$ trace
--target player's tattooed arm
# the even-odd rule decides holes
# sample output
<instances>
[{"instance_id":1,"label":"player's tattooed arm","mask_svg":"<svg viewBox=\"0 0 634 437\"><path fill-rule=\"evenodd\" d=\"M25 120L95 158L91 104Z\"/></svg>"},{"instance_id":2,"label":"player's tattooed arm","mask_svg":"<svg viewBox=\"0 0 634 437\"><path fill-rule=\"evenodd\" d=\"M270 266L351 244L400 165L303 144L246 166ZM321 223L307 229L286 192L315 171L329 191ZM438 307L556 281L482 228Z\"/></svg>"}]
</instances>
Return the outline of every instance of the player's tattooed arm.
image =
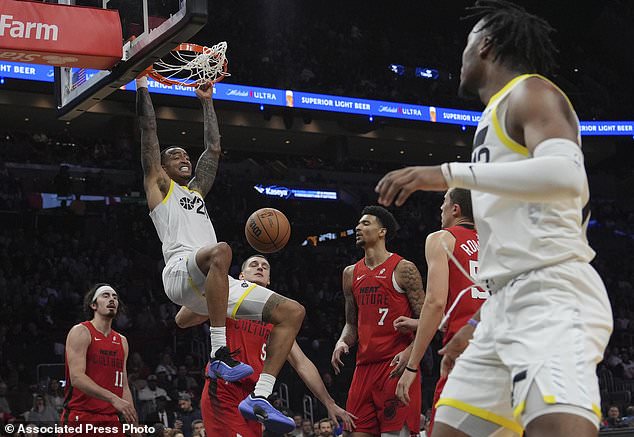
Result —
<instances>
[{"instance_id":1,"label":"player's tattooed arm","mask_svg":"<svg viewBox=\"0 0 634 437\"><path fill-rule=\"evenodd\" d=\"M399 262L395 271L396 273L396 280L399 286L405 291L413 313L415 318L419 318L421 310L425 297L425 293L423 289L423 285L421 276L415 264L410 261L404 259Z\"/></svg>"},{"instance_id":2,"label":"player's tattooed arm","mask_svg":"<svg viewBox=\"0 0 634 437\"><path fill-rule=\"evenodd\" d=\"M357 326L358 318L358 308L352 292L352 279L354 267L353 265L344 268L343 277L343 291L345 302L345 320L346 322L341 334L339 341L345 342L349 347L356 343L358 336Z\"/></svg>"},{"instance_id":3,"label":"player's tattooed arm","mask_svg":"<svg viewBox=\"0 0 634 437\"><path fill-rule=\"evenodd\" d=\"M200 100L203 108L204 130L204 149L197 163L195 171L195 176L192 180L189 185L191 189L198 191L205 197L213 185L217 172L219 159L221 151L219 130L217 118L212 101L213 87L209 86L208 88L202 87L195 91Z\"/></svg>"},{"instance_id":4,"label":"player's tattooed arm","mask_svg":"<svg viewBox=\"0 0 634 437\"><path fill-rule=\"evenodd\" d=\"M161 168L160 155L160 148L157 133L157 125L154 108L151 99L148 89L144 87L138 89L136 95L136 110L139 122L139 127L141 131L141 154L142 166L145 176Z\"/></svg>"},{"instance_id":5,"label":"player's tattooed arm","mask_svg":"<svg viewBox=\"0 0 634 437\"><path fill-rule=\"evenodd\" d=\"M148 203L153 204L160 202L164 194L168 192L169 188L169 179L165 173L161 164L160 149L157 133L157 124L154 109L148 89L144 87L137 89L136 98L136 110L139 122L139 126L141 133L141 160L144 176L144 184L146 192L148 196ZM157 186L160 192L156 191ZM150 205L150 209L154 208Z\"/></svg>"}]
</instances>

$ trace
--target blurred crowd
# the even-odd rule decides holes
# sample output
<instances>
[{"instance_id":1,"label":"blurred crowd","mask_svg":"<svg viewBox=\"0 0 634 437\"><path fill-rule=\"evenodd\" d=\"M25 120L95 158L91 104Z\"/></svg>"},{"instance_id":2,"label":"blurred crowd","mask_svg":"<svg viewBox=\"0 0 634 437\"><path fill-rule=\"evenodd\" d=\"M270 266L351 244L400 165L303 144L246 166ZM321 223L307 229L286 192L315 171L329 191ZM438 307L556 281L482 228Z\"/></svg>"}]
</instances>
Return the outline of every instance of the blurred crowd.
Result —
<instances>
[{"instance_id":1,"label":"blurred crowd","mask_svg":"<svg viewBox=\"0 0 634 437\"><path fill-rule=\"evenodd\" d=\"M479 108L456 97L462 51L470 24L459 19L467 14L464 8L474 3L470 0L449 3L411 2L394 7L379 3L353 1L343 2L298 3L291 0L278 0L264 3L253 1L236 2L226 1L216 2L209 24L195 38L195 42L208 45L227 40L231 75L226 81L237 83L438 106ZM573 9L558 3L538 5L532 1L528 9L547 18L557 31L552 37L559 49L558 57L559 67L554 73L556 80L571 97L582 118L617 119L634 112L630 97L634 90L624 71L632 71L632 61L623 55L632 39L629 24L634 17L634 9L630 2L616 1ZM431 68L439 71L439 79L432 80L414 77L415 67ZM389 68L392 63L405 67L404 75L394 74Z\"/></svg>"}]
</instances>

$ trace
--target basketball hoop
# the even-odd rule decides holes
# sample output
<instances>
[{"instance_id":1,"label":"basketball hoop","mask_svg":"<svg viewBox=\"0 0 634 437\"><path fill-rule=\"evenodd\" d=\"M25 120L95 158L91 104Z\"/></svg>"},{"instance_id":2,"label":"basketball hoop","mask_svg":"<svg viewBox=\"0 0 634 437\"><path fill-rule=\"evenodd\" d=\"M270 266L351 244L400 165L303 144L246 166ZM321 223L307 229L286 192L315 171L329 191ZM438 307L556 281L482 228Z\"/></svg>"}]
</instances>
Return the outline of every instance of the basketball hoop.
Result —
<instances>
[{"instance_id":1,"label":"basketball hoop","mask_svg":"<svg viewBox=\"0 0 634 437\"><path fill-rule=\"evenodd\" d=\"M196 44L183 43L171 50L169 54L160 59L147 69L147 74L155 80L166 85L179 85L187 87L197 87L204 84L215 83L230 75L227 71L227 60L225 55L227 47L227 42L221 42L210 48Z\"/></svg>"}]
</instances>

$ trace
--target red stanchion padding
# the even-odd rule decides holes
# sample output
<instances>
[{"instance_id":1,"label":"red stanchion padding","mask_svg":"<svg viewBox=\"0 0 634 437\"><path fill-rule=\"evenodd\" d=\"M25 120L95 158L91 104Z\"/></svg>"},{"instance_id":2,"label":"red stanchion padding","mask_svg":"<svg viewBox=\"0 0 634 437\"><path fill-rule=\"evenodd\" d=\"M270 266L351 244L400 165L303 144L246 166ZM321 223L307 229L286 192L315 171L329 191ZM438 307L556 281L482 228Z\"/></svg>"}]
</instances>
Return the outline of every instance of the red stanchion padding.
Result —
<instances>
[{"instance_id":1,"label":"red stanchion padding","mask_svg":"<svg viewBox=\"0 0 634 437\"><path fill-rule=\"evenodd\" d=\"M61 66L100 69L104 70L109 69L122 59L122 31L118 11L112 10L24 1L0 0L0 60Z\"/></svg>"}]
</instances>

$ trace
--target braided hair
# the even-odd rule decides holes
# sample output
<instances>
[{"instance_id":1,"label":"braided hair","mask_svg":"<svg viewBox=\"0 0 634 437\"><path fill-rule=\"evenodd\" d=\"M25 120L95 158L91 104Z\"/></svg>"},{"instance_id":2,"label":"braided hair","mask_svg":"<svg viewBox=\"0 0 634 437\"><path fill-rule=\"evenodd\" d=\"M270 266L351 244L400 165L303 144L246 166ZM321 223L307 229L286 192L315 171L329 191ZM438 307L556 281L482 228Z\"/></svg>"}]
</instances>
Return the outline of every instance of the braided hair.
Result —
<instances>
[{"instance_id":1,"label":"braided hair","mask_svg":"<svg viewBox=\"0 0 634 437\"><path fill-rule=\"evenodd\" d=\"M495 54L494 61L499 60L510 67L527 72L537 72L547 74L557 66L554 57L558 51L550 38L550 34L554 30L547 21L535 15L529 13L522 7L504 0L477 0L475 5L466 9L468 13L462 20L484 21L478 32L486 31L492 42Z\"/></svg>"}]
</instances>

